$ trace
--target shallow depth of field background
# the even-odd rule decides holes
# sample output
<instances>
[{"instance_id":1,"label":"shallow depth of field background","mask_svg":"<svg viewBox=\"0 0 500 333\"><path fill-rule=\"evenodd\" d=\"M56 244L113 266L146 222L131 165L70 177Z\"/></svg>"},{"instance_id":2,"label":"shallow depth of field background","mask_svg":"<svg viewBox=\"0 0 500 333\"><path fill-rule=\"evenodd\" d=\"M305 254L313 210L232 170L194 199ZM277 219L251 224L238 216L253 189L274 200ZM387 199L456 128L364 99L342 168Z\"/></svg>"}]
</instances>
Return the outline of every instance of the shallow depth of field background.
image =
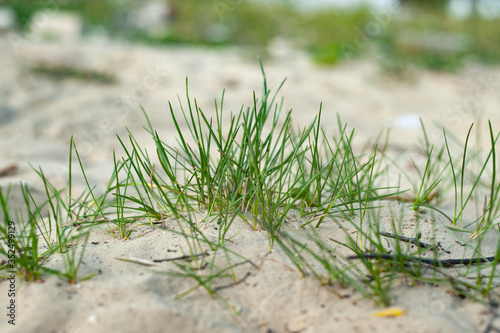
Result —
<instances>
[{"instance_id":1,"label":"shallow depth of field background","mask_svg":"<svg viewBox=\"0 0 500 333\"><path fill-rule=\"evenodd\" d=\"M334 65L353 58L368 56L376 59L385 70L397 73L402 72L409 66L416 66L435 70L456 71L469 61L495 64L500 61L500 2L495 0L373 0L276 0L272 1L254 0L152 0L148 1L126 0L122 1L114 0L5 0L0 2L0 27L10 27L27 33L38 28L55 11L71 12L79 16L85 36L104 36L144 43L165 45L178 44L192 44L219 47L234 45L247 46L249 57L259 53L264 57L269 45L277 45L278 50L283 40L297 48L305 49L318 64Z\"/></svg>"}]
</instances>

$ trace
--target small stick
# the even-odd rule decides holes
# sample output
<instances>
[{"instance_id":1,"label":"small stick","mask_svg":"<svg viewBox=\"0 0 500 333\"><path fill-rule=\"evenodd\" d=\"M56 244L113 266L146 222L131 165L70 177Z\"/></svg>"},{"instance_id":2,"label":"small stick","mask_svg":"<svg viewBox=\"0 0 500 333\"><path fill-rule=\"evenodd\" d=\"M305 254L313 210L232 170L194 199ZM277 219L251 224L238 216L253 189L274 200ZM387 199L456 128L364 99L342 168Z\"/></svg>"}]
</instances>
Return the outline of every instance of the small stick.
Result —
<instances>
[{"instance_id":1,"label":"small stick","mask_svg":"<svg viewBox=\"0 0 500 333\"><path fill-rule=\"evenodd\" d=\"M252 273L248 272L247 273L243 278L236 281L232 283L225 285L214 288L214 292L216 292L220 290L232 287L242 283L243 282L249 277L252 275L250 274Z\"/></svg>"},{"instance_id":2,"label":"small stick","mask_svg":"<svg viewBox=\"0 0 500 333\"><path fill-rule=\"evenodd\" d=\"M148 260L139 258L132 257L128 258L120 258L116 257L115 259L122 261L134 263L146 266L153 266L156 264Z\"/></svg>"},{"instance_id":3,"label":"small stick","mask_svg":"<svg viewBox=\"0 0 500 333\"><path fill-rule=\"evenodd\" d=\"M179 260L192 260L192 258L196 257L209 256L209 254L208 252L204 252L202 253L201 253L193 255L187 255L173 258L159 259L154 259L151 261L156 262L165 262Z\"/></svg>"},{"instance_id":4,"label":"small stick","mask_svg":"<svg viewBox=\"0 0 500 333\"><path fill-rule=\"evenodd\" d=\"M379 231L380 235L387 237L393 238L401 241L410 243L422 248L429 248L433 247L432 245L425 243L419 241L419 238L411 238L395 234L387 233L389 232Z\"/></svg>"},{"instance_id":5,"label":"small stick","mask_svg":"<svg viewBox=\"0 0 500 333\"><path fill-rule=\"evenodd\" d=\"M300 272L296 269L293 268L281 261L271 258L267 259L265 260L267 260L275 262L280 264L284 266L285 268L294 273L296 273L296 272L300 274Z\"/></svg>"},{"instance_id":6,"label":"small stick","mask_svg":"<svg viewBox=\"0 0 500 333\"><path fill-rule=\"evenodd\" d=\"M127 258L115 258L115 259L123 261L135 263L147 266L153 266L156 264L155 263L168 261L183 260L192 260L193 257L208 256L209 254L208 252L204 252L202 253L196 254L192 256L191 255L187 255L179 257L163 259L159 259L149 260L138 258L133 257Z\"/></svg>"},{"instance_id":7,"label":"small stick","mask_svg":"<svg viewBox=\"0 0 500 333\"><path fill-rule=\"evenodd\" d=\"M425 258L406 256L395 255L385 254L363 254L359 256L350 256L346 258L350 260L355 259L373 259L396 260L400 260L424 263L437 267L451 267L456 265L464 264L462 265L476 264L489 262L495 260L495 256L475 258L461 259L446 259L442 260L436 259Z\"/></svg>"}]
</instances>

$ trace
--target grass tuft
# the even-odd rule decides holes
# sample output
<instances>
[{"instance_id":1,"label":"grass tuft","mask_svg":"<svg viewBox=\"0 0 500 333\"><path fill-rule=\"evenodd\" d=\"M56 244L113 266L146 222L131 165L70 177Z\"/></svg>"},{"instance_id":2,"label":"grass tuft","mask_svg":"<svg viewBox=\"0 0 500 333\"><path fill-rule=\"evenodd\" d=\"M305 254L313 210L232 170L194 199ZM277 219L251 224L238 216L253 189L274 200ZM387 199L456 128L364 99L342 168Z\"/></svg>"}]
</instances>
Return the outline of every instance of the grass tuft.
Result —
<instances>
[{"instance_id":1,"label":"grass tuft","mask_svg":"<svg viewBox=\"0 0 500 333\"><path fill-rule=\"evenodd\" d=\"M262 64L263 88L259 99L253 92L253 104L227 117L223 109L224 94L212 113L204 112L190 96L186 80L186 100L179 103L179 111L169 104L169 115L174 125L177 139L174 144L165 142L144 111L148 131L155 147L153 156L129 133L127 140L118 138L124 153L122 158L113 153L113 171L106 187L102 190L90 184L75 142L70 140L68 187L56 190L41 169L35 170L43 182L47 199L41 203L35 202L27 187L23 187L27 220L19 223L14 242L9 234L9 221L20 220L9 208L10 189L0 189L0 201L5 221L0 227L0 255L10 259L11 249L15 255L15 268L25 280L38 280L44 274L56 275L72 283L92 277L79 278L78 273L92 228L105 227L113 236L123 240L134 237L132 222L141 221L179 235L184 241L184 255L162 273L192 280L194 285L178 295L184 296L200 288L238 313L217 291L240 284L246 277L236 275L236 267L250 261L231 249L231 227L244 222L254 231L263 230L267 233L270 250L282 251L303 276L315 276L321 283L349 288L383 306L391 305L395 286L425 283L444 286L460 295L485 303L497 298L499 250L492 256L485 255L488 246L485 236L499 232L498 222L500 181L496 175L497 163L496 144L499 136L488 122L490 147L487 153L470 145L472 125L463 144L458 139L458 149L452 146L447 133L443 128L444 145L431 145L422 122L423 143L418 158L409 156L413 171L402 168L404 155L394 157L387 151L389 131L361 150L354 149L355 132L338 118L336 135L329 138L321 126L321 106L317 117L307 126L295 127L291 110L283 110L283 101L277 97L283 82L274 93L270 91ZM77 196L72 183L72 165L75 156L87 188ZM445 249L437 239L444 234L463 246L461 258L449 258L459 252ZM47 267L47 258L57 254L63 256L64 268L58 271ZM471 221L469 211L471 205L477 206L484 201L482 209ZM400 188L401 176L410 180L411 189ZM217 223L218 235L208 234L206 227ZM39 254L41 239L49 249ZM409 218L414 222L411 228L404 225ZM292 216L298 222L294 231L291 221ZM142 265L146 261L126 259ZM448 200L452 206L439 205ZM7 271L10 260L2 268ZM220 285L229 279L231 284ZM394 177L394 166L399 171Z\"/></svg>"}]
</instances>

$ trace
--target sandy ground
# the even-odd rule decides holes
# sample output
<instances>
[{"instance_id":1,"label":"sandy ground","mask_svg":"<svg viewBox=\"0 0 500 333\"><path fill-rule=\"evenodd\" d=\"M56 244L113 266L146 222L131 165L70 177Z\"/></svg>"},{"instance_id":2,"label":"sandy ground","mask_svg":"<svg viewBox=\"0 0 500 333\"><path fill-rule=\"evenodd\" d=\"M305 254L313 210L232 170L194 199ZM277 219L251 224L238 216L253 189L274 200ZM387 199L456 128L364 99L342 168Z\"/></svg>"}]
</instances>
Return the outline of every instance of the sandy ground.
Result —
<instances>
[{"instance_id":1,"label":"sandy ground","mask_svg":"<svg viewBox=\"0 0 500 333\"><path fill-rule=\"evenodd\" d=\"M16 326L7 325L4 314L0 323L0 332L336 332L472 332L484 330L491 317L487 307L457 297L443 288L421 285L412 287L402 282L394 284L394 305L406 310L405 315L395 318L379 318L372 315L379 309L351 289L323 287L312 277L303 278L277 246L270 252L266 233L252 230L238 219L231 230L234 235L230 247L251 261L236 267L235 273L243 282L233 286L230 278L216 282L221 296L242 315L237 316L201 289L179 299L174 296L194 285L193 281L155 273L174 268L170 262L149 267L117 260L132 257L148 260L182 256L187 247L181 238L163 230L146 226L136 226L130 240L115 240L104 228L93 230L82 268L82 275L99 272L93 279L73 285L50 276L41 283L22 283L17 295L18 313ZM0 177L0 186L23 180L30 184L35 195L42 195L39 179L27 163L42 167L47 177L57 184L64 184L67 178L67 159L70 136L74 136L91 183L102 187L112 173L112 150L121 151L115 134L125 137L128 129L146 147L153 146L148 133L141 128L147 124L140 109L141 104L166 142L175 144L173 126L168 115L168 100L177 108L177 95L184 101L186 76L189 80L190 94L209 115L214 111L214 98L219 98L225 87L225 109L236 111L252 102L252 91L261 92L262 76L252 50L238 49L215 50L183 47L154 48L96 39L73 45L27 42L13 45L4 35L0 41L0 170L11 165L19 167L15 174ZM437 143L442 141L441 130L432 123L440 123L463 140L470 124L481 116L480 134L487 138L485 120L491 119L493 128L500 129L500 68L489 68L471 64L458 74L437 73L412 70L401 77L390 76L372 62L358 61L327 68L314 66L301 52L269 50L274 56L264 62L269 86L276 87L287 77L281 93L297 124L306 124L312 120L323 102L323 125L328 133L335 133L337 126L337 114L356 131L359 145L376 137L381 130L391 127L391 148L396 152L406 149L414 150L421 140L419 116L428 127L430 140ZM115 77L115 83L103 84L73 79L61 81L34 74L29 69L40 64L60 65L105 72ZM438 228L437 239L450 253L449 258L466 256L453 236ZM415 216L405 208L401 211L404 217L403 233L410 236L415 227ZM388 203L381 216L381 227L389 229L390 211L402 209L398 203ZM339 234L337 223L324 223L319 231L325 239ZM493 255L496 248L496 236L483 248L483 255ZM432 239L433 232L419 221L423 239ZM7 300L7 281L0 281L0 300ZM61 258L56 255L48 264L52 267L62 267ZM299 238L303 231L297 231L293 223L286 227ZM436 218L427 212L420 221ZM19 205L20 198L13 198L12 207ZM168 221L170 228L177 228L176 221Z\"/></svg>"}]
</instances>

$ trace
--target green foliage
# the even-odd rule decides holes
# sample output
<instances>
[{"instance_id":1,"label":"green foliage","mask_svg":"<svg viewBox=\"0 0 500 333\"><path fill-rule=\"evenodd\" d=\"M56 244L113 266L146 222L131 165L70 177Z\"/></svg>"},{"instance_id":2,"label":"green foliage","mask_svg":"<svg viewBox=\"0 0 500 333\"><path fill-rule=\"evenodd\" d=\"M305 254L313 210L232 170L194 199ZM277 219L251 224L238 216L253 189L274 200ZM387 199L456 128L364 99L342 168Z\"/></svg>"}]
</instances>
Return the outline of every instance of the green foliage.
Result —
<instances>
[{"instance_id":1,"label":"green foliage","mask_svg":"<svg viewBox=\"0 0 500 333\"><path fill-rule=\"evenodd\" d=\"M140 5L139 0L119 4L108 0L72 1L56 8L43 1L21 0L7 2L15 11L22 26L28 29L31 16L38 9L59 9L79 12L84 19L86 30L90 30L94 27L105 28L112 34L121 35L135 41L158 44L183 43L214 46L227 45L241 45L253 47L260 54L266 57L266 48L274 38L279 37L289 40L298 47L307 50L316 62L322 64L335 64L361 56L375 56L382 61L384 67L390 69L396 67L401 71L408 66L415 65L435 70L458 71L466 60L472 58L488 63L500 63L500 36L497 19L487 20L475 15L466 20L458 20L448 16L444 11L447 1L421 0L401 1L410 7L414 15L401 20L402 8L377 14L363 7L355 10L325 9L317 11L301 11L289 5L286 1L256 4L248 1L222 1L172 0L173 14L167 30L154 34L123 27L124 18L129 12ZM426 40L438 34L446 34L458 44L449 49L440 43L431 42L431 48Z\"/></svg>"},{"instance_id":2,"label":"green foliage","mask_svg":"<svg viewBox=\"0 0 500 333\"><path fill-rule=\"evenodd\" d=\"M62 190L53 186L41 169L36 171L44 185L46 200L40 203L35 201L25 186L23 192L27 222L16 216L19 223L15 243L10 241L9 224L14 218L9 205L9 190L0 189L0 200L4 221L0 226L0 255L8 258L10 247L15 249L15 268L21 277L29 281L40 279L43 274L53 274L73 283L93 276L79 278L78 273L92 227L106 226L113 236L123 240L135 236L130 224L140 219L181 236L187 249L181 261L174 263L175 269L163 273L193 281L195 285L181 293L179 297L201 288L237 313L227 301L218 295L218 281L229 278L239 283L233 267L250 262L230 248L229 229L236 223L246 223L254 230L266 230L270 249L277 246L304 276L310 274L325 284L337 284L351 288L382 306L391 304L394 285L404 277L405 283L426 283L445 286L460 295L484 302L498 299L496 292L498 277L496 265L500 259L500 252L482 259L482 245L487 235L499 233L500 181L497 176L497 135L489 122L489 146L486 152L470 144L472 125L464 142L454 138L462 154L455 154L445 130L442 146L430 144L424 125L420 160L412 160L415 175L409 175L402 167L397 178L407 177L412 187L409 192L392 183L395 177L389 167L401 165L401 157L390 158L387 152L388 132L384 144L379 143L382 134L366 149L359 151L352 149L355 135L338 117L338 132L330 138L321 127L321 108L312 123L294 128L291 111L285 112L277 98L280 87L272 94L262 67L264 82L260 99L253 92L253 104L227 116L223 111L224 93L212 117L198 106L186 87L186 100L177 111L170 103L169 115L174 126L177 140L175 144L165 142L144 113L155 149L153 156L138 144L131 132L126 141L118 138L124 151L124 157L113 156L113 170L107 185L102 191L89 182L75 143L70 142L68 186ZM418 232L423 219L417 219L411 240L403 239L401 232L404 214L391 211L390 230L381 230L381 211L386 200L401 200L404 192L406 202L397 206L402 210L426 208L444 217L444 221L424 221L435 231L439 225L448 237L452 237L475 257L457 261L463 266L451 275L444 270L449 264L440 260L444 252L435 234L431 244L422 243ZM87 189L76 197L72 187L74 156L80 168ZM483 203L483 208L466 226L464 212L468 206ZM53 255L63 255L63 269L49 269L45 262ZM453 202L452 213L437 204L451 191ZM286 223L293 212L302 220L293 233ZM206 225L217 222L218 236L205 232ZM334 225L334 234L323 235L321 228ZM171 228L169 217L177 222L177 230ZM48 249L39 254L42 239ZM143 260L123 259L128 261L144 264ZM392 236L392 244L387 239L388 231ZM10 267L5 265L0 269L7 271Z\"/></svg>"},{"instance_id":3,"label":"green foliage","mask_svg":"<svg viewBox=\"0 0 500 333\"><path fill-rule=\"evenodd\" d=\"M399 0L399 2L403 5L416 7L421 8L427 8L444 10L448 4L450 0Z\"/></svg>"}]
</instances>

